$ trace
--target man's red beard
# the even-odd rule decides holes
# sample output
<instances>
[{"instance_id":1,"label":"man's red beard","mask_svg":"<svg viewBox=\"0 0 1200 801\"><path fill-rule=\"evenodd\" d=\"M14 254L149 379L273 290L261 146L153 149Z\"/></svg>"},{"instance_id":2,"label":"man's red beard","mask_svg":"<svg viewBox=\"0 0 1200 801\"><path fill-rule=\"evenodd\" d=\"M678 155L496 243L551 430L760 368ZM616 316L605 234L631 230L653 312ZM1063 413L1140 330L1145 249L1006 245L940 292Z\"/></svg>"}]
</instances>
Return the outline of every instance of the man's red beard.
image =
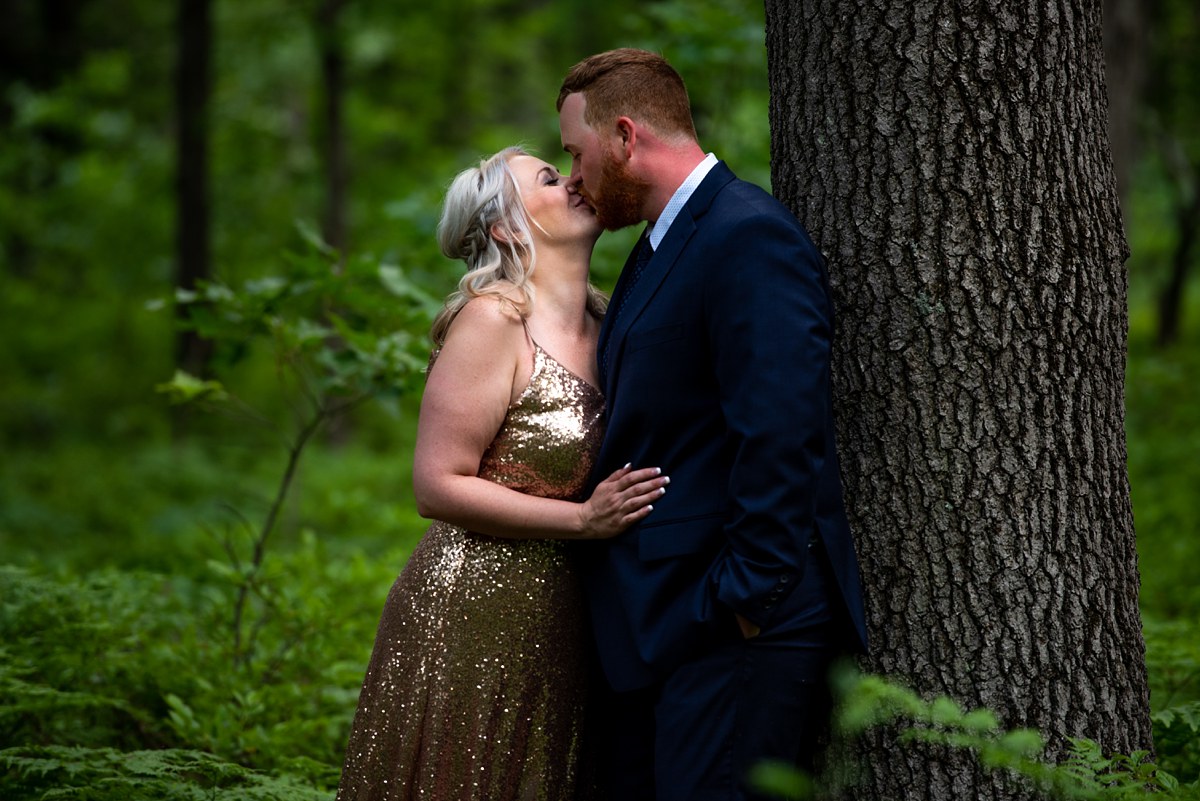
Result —
<instances>
[{"instance_id":1,"label":"man's red beard","mask_svg":"<svg viewBox=\"0 0 1200 801\"><path fill-rule=\"evenodd\" d=\"M613 231L633 225L644 220L643 209L651 188L649 182L634 176L626 164L614 155L606 153L602 161L598 192L594 195L588 193L587 198L595 210L598 222L606 230Z\"/></svg>"}]
</instances>

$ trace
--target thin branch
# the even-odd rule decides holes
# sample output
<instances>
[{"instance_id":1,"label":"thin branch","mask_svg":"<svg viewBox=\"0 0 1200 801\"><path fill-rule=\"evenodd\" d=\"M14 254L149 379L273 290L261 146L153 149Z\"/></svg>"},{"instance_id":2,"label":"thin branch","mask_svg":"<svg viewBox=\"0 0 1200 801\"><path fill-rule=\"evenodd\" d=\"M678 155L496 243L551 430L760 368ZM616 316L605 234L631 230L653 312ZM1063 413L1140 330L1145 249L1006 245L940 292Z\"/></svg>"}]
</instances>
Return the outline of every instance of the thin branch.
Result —
<instances>
[{"instance_id":1,"label":"thin branch","mask_svg":"<svg viewBox=\"0 0 1200 801\"><path fill-rule=\"evenodd\" d=\"M321 406L307 424L301 428L289 451L287 464L274 498L254 545L254 550L248 573L240 587L234 613L235 660L243 662L242 637L243 618L251 584L261 568L265 552L266 543L275 525L294 478L300 458L308 442L328 417L328 410Z\"/></svg>"}]
</instances>

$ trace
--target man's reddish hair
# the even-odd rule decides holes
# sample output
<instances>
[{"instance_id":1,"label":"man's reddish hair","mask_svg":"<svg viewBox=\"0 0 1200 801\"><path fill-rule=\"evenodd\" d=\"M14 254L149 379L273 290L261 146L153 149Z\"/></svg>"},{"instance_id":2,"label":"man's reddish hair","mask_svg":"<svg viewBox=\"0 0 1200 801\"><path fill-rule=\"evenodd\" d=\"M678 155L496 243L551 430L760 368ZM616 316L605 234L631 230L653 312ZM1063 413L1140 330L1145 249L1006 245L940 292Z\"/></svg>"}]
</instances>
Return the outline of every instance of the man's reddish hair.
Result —
<instances>
[{"instance_id":1,"label":"man's reddish hair","mask_svg":"<svg viewBox=\"0 0 1200 801\"><path fill-rule=\"evenodd\" d=\"M688 137L693 141L697 140L688 95L683 80L661 55L645 50L622 48L599 53L583 60L570 69L563 81L556 107L560 111L567 95L582 92L586 101L584 120L591 128L598 131L612 124L618 117L625 116L645 125L664 138Z\"/></svg>"}]
</instances>

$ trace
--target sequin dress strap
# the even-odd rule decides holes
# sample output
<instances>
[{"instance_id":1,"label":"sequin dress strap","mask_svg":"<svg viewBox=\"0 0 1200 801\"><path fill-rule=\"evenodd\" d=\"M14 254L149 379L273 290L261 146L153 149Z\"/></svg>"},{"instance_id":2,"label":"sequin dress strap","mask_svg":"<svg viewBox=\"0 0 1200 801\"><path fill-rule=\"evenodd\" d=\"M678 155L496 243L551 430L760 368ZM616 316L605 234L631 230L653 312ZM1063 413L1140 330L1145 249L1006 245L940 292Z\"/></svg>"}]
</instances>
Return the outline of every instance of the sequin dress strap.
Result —
<instances>
[{"instance_id":1,"label":"sequin dress strap","mask_svg":"<svg viewBox=\"0 0 1200 801\"><path fill-rule=\"evenodd\" d=\"M552 355L535 340L529 330L526 320L522 317L522 322L527 337L533 348L534 359L529 384L520 396L528 394L537 377L544 371L547 362L551 363L572 379L583 385L594 393L602 398L603 392L593 383L575 372L561 361Z\"/></svg>"}]
</instances>

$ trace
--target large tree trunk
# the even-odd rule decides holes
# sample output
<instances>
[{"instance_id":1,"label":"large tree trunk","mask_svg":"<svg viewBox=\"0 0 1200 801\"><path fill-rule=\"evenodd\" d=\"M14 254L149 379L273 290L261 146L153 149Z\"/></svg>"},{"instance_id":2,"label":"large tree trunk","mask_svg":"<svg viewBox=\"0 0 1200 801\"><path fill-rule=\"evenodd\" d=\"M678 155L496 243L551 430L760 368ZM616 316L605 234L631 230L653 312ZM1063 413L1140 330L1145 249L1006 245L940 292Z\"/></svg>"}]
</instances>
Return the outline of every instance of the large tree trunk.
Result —
<instances>
[{"instance_id":1,"label":"large tree trunk","mask_svg":"<svg viewBox=\"0 0 1200 801\"><path fill-rule=\"evenodd\" d=\"M829 256L838 320L834 377L845 488L866 584L872 649L866 668L900 678L924 694L949 694L966 705L996 709L1006 726L1033 726L1047 733L1056 752L1068 736L1086 736L1122 753L1151 746L1134 536L1125 462L1123 388L1126 327L1125 247L1106 132L1100 5L1079 0L935 4L927 0L767 1L774 186ZM853 796L859 800L1006 798L1014 791L1000 777L983 775L970 759L896 745L881 736L863 746L871 774Z\"/></svg>"},{"instance_id":2,"label":"large tree trunk","mask_svg":"<svg viewBox=\"0 0 1200 801\"><path fill-rule=\"evenodd\" d=\"M179 0L176 19L178 52L175 77L176 139L176 167L175 184L176 206L176 285L183 290L193 290L199 281L209 278L211 273L208 137L212 42L211 0ZM201 374L206 370L212 345L192 331L184 330L177 336L176 365L194 374Z\"/></svg>"}]
</instances>

